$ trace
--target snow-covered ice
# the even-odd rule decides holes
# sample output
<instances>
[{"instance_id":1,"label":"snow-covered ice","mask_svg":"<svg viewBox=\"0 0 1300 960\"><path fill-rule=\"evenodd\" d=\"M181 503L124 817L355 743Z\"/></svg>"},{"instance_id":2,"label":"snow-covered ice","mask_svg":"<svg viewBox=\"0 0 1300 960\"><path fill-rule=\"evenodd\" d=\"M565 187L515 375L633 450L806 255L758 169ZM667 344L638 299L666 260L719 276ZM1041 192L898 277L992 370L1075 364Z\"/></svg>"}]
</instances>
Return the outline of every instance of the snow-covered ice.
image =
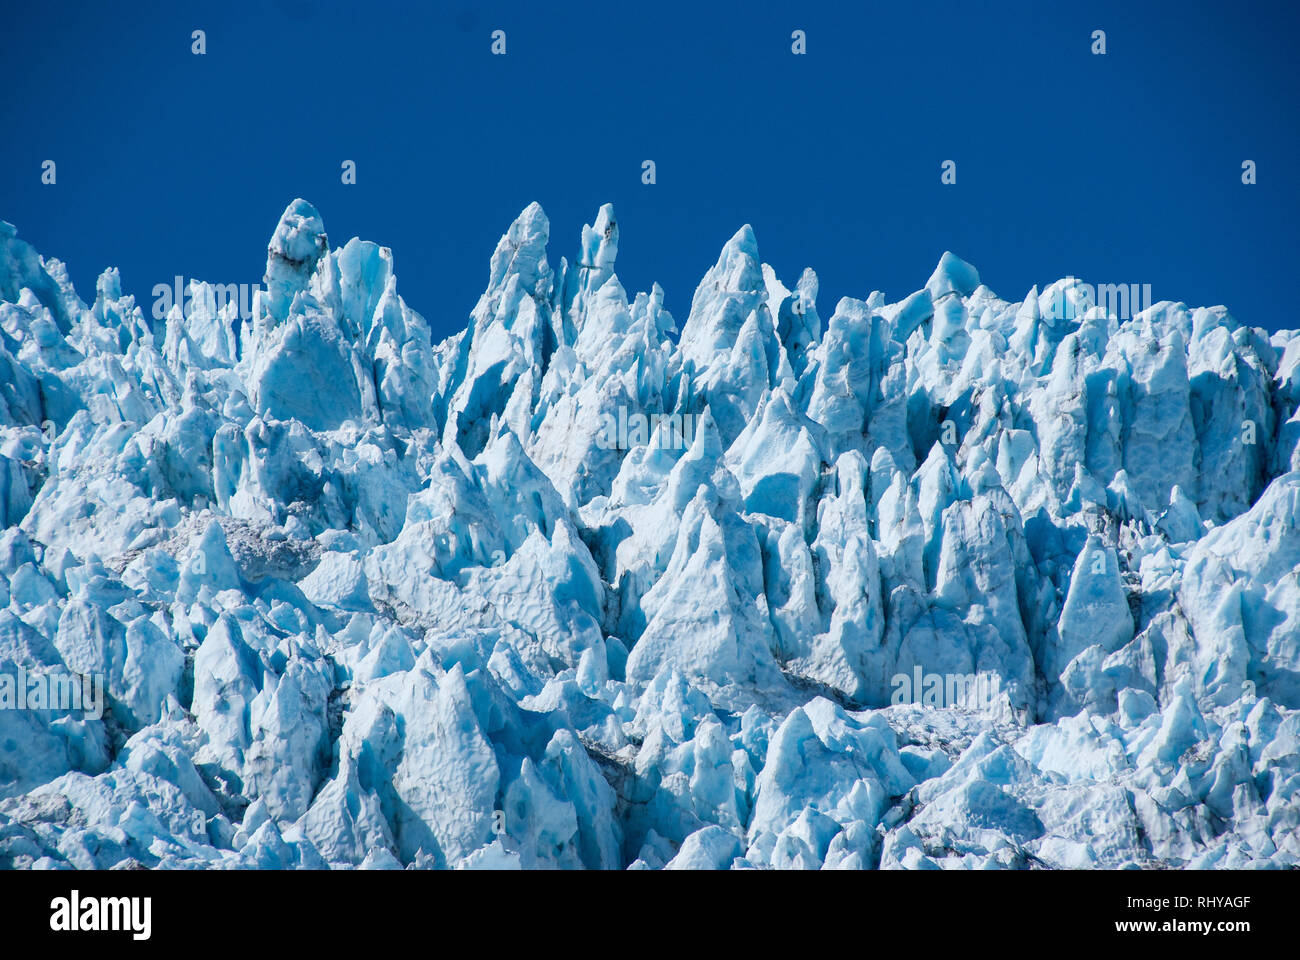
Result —
<instances>
[{"instance_id":1,"label":"snow-covered ice","mask_svg":"<svg viewBox=\"0 0 1300 960\"><path fill-rule=\"evenodd\" d=\"M608 204L582 232L574 259L550 259L547 215L532 203L502 236L466 330L440 343L398 293L392 252L358 238L334 248L316 208L295 199L272 232L264 281L247 319L201 282L159 322L105 270L88 306L64 268L0 225L0 866L51 868L879 868L1300 866L1300 334L1243 326L1224 309L1163 301L1120 323L1070 279L1003 301L967 262L945 252L925 285L899 302L843 297L823 320L812 269L788 287L761 258L753 230L741 227L704 274L679 330L659 286L630 298L615 275L620 225ZM17 679L102 677L103 710L18 702ZM976 679L982 696L952 702L948 691Z\"/></svg>"}]
</instances>

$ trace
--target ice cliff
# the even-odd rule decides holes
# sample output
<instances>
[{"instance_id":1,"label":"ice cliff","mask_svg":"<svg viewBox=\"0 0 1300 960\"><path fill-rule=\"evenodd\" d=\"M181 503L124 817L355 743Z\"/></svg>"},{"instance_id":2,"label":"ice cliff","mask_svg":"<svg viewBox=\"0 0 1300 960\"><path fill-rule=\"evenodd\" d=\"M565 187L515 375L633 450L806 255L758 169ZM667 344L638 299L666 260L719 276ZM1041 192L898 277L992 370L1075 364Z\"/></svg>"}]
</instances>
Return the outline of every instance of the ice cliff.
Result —
<instances>
[{"instance_id":1,"label":"ice cliff","mask_svg":"<svg viewBox=\"0 0 1300 960\"><path fill-rule=\"evenodd\" d=\"M521 212L492 253L487 285L463 332L440 343L398 293L391 251L357 239L332 247L316 209L296 199L276 226L249 317L197 281L160 321L106 270L87 306L64 267L0 227L0 696L0 867L901 868L1300 865L1300 335L1241 325L1225 310L1162 301L1121 323L1071 279L1005 302L964 261L945 253L925 286L899 302L843 297L823 320L812 270L787 289L742 227L703 276L679 333L659 286L630 299L615 274L620 228L608 204L583 231L574 259L550 260L548 219L536 203ZM14 682L76 673L104 679L103 711L16 704ZM929 682L977 678L983 696L952 705Z\"/></svg>"}]
</instances>

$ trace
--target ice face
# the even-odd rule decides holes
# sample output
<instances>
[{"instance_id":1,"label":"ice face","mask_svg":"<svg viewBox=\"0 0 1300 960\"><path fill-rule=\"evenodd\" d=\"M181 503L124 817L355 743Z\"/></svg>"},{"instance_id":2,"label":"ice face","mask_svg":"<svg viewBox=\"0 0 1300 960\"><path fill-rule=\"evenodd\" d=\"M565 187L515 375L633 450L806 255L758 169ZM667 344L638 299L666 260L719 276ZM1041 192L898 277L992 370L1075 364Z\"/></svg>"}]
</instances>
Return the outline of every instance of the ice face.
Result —
<instances>
[{"instance_id":1,"label":"ice face","mask_svg":"<svg viewBox=\"0 0 1300 960\"><path fill-rule=\"evenodd\" d=\"M808 269L789 287L761 260L754 230L741 227L696 288L679 337L662 289L629 297L615 274L621 225L609 204L581 232L574 258L549 259L550 223L537 203L523 210L490 257L488 283L463 332L440 343L398 293L393 252L357 238L331 247L320 212L296 199L273 229L263 285L242 314L201 281L152 319L108 269L87 306L62 267L0 228L0 866L595 868L1231 867L1300 863L1300 334L1243 327L1224 308L1152 303L1121 323L1072 277L1004 302L966 261L945 252L922 289L891 303L878 291L818 313L818 278ZM63 697L84 680L102 685L101 709Z\"/></svg>"}]
</instances>

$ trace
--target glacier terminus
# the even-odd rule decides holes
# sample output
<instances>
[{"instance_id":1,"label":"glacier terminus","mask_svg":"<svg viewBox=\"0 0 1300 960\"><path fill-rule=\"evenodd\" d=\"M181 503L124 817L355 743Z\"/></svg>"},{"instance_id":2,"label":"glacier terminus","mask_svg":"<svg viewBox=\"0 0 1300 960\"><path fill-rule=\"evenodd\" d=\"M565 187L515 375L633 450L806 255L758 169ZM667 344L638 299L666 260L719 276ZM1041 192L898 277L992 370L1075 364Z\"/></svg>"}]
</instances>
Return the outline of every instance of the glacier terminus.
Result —
<instances>
[{"instance_id":1,"label":"glacier terminus","mask_svg":"<svg viewBox=\"0 0 1300 960\"><path fill-rule=\"evenodd\" d=\"M964 260L945 252L923 287L901 300L841 298L824 318L811 268L786 287L742 226L701 279L680 329L659 286L630 297L615 273L620 227L609 204L557 262L541 205L528 205L498 242L466 329L442 342L399 294L392 251L357 238L335 247L316 208L296 199L273 228L262 284L242 306L195 280L155 314L106 269L87 304L63 264L0 228L0 868L907 869L1300 866L1300 332L1245 326L1224 309L1159 300L1122 319L1072 277L1003 301Z\"/></svg>"}]
</instances>

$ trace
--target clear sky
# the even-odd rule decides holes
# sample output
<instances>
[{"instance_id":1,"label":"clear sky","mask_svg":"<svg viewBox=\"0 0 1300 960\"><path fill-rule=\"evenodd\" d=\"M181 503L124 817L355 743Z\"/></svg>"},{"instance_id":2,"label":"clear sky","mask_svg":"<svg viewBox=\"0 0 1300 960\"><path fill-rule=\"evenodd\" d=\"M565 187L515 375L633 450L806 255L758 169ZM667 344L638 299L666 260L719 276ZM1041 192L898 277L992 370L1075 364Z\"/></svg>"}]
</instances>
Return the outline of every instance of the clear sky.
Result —
<instances>
[{"instance_id":1,"label":"clear sky","mask_svg":"<svg viewBox=\"0 0 1300 960\"><path fill-rule=\"evenodd\" d=\"M336 246L355 234L393 248L400 292L444 336L461 328L484 285L493 244L527 202L539 200L552 220L551 262L575 255L581 228L605 201L615 202L622 234L618 273L631 294L659 280L680 326L699 278L742 222L753 224L762 256L789 285L807 265L820 275L819 311L827 317L839 297L882 289L892 301L920 287L946 248L976 265L986 283L1009 301L1066 274L1094 283L1151 283L1154 298L1227 305L1240 320L1273 329L1300 326L1293 309L1300 213L1296 3L1183 2L781 2L340 2L108 3L8 0L0 40L7 89L1 103L0 214L42 253L65 260L84 299L104 266L120 266L124 288L149 305L152 287L177 275L225 283L257 283L277 216L296 195L315 203ZM506 56L490 54L492 30L506 30ZM192 30L206 30L206 55L191 54ZM1242 161L1256 161L1258 184L1242 185ZM957 184L940 183L941 163L956 160ZM341 184L342 161L356 161L357 184ZM57 162L57 184L41 184L41 163ZM1093 30L1106 30L1106 55L1091 54ZM794 29L806 31L807 55L791 53ZM645 159L656 161L657 184L640 182Z\"/></svg>"}]
</instances>

